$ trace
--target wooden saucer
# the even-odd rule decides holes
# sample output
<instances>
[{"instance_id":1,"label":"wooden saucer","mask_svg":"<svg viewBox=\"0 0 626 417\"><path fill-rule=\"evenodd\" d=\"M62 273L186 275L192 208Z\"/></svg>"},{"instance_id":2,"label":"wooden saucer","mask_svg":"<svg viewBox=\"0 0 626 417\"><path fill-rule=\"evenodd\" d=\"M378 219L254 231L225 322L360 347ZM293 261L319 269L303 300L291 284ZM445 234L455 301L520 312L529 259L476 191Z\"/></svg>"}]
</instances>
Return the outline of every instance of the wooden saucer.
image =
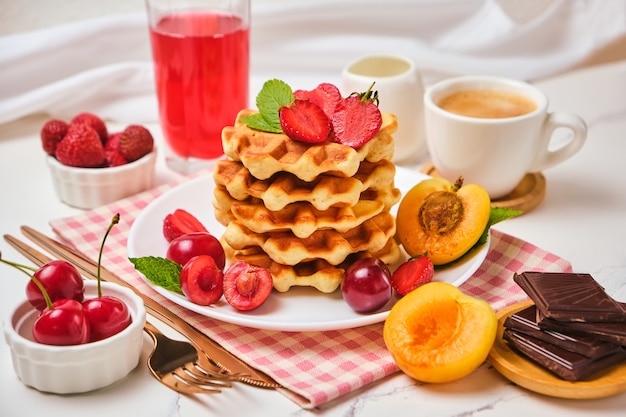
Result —
<instances>
[{"instance_id":1,"label":"wooden saucer","mask_svg":"<svg viewBox=\"0 0 626 417\"><path fill-rule=\"evenodd\" d=\"M524 177L512 192L505 196L497 199L492 200L491 204L495 207L500 207L520 210L525 213L530 211L539 205L544 200L546 191L546 180L542 173L527 173ZM435 177L440 176L432 163L427 163L422 167L421 172L427 175Z\"/></svg>"}]
</instances>

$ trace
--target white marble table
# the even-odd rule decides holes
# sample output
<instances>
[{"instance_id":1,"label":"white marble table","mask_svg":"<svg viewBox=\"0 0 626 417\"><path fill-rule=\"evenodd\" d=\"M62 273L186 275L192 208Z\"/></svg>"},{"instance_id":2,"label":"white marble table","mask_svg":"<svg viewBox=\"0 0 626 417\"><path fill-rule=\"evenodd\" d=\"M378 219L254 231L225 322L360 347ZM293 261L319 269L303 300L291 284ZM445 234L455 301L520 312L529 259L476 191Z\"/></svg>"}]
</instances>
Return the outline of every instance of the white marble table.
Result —
<instances>
[{"instance_id":1,"label":"white marble table","mask_svg":"<svg viewBox=\"0 0 626 417\"><path fill-rule=\"evenodd\" d=\"M22 385L13 373L9 351L5 343L0 342L0 416L40 415L66 417L89 415L98 417L147 415L184 417L222 415L237 416L260 415L287 416L315 415L326 416L370 416L418 414L432 416L489 416L512 415L622 416L626 407L626 393L604 399L580 401L558 399L535 394L512 384L486 364L469 376L457 382L441 385L422 385L399 373L353 394L325 405L316 411L305 411L278 393L239 385L218 395L195 398L181 397L158 384L142 365L121 382L100 391L78 396L60 396L43 394ZM567 162L544 173L547 181L547 195L542 205L519 218L499 224L496 228L521 238L571 261L575 271L592 273L618 300L626 301L626 187L623 182L626 174L626 60L575 71L537 83L551 98L551 108L578 113L587 121L589 128L588 142L580 153ZM19 225L26 224L49 233L48 220L80 212L59 202L55 196L39 145L38 131L46 116L32 116L0 126L0 233L20 236ZM22 297L26 278L20 273L1 267L0 314L5 315L9 307ZM161 183L174 177L159 159L157 180ZM23 259L2 240L0 246L3 258ZM150 346L146 338L144 359Z\"/></svg>"}]
</instances>

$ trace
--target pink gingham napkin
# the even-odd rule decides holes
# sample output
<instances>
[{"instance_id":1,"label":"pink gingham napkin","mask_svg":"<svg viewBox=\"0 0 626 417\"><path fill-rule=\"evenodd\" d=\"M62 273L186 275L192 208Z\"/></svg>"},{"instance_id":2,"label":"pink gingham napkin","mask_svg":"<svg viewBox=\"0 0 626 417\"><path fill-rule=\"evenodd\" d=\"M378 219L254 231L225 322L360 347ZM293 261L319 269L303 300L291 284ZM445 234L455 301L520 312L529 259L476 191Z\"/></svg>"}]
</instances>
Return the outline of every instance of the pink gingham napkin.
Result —
<instances>
[{"instance_id":1,"label":"pink gingham napkin","mask_svg":"<svg viewBox=\"0 0 626 417\"><path fill-rule=\"evenodd\" d=\"M127 257L127 236L134 219L154 199L177 184L166 184L123 200L71 217L51 220L51 227L61 238L92 259L97 259L103 232L115 213L120 213L121 221L111 232L106 242L103 263L109 269L207 334L241 359L270 375L285 387L281 392L304 408L312 408L341 396L398 371L384 344L382 333L382 323L351 329L319 332L286 332L249 328L218 321L187 310L164 298L145 283L137 274ZM513 272L532 270L543 271L572 271L570 263L529 243L492 229L490 250L483 264L461 288L464 292L486 300L496 310L527 298L526 294L512 281Z\"/></svg>"}]
</instances>

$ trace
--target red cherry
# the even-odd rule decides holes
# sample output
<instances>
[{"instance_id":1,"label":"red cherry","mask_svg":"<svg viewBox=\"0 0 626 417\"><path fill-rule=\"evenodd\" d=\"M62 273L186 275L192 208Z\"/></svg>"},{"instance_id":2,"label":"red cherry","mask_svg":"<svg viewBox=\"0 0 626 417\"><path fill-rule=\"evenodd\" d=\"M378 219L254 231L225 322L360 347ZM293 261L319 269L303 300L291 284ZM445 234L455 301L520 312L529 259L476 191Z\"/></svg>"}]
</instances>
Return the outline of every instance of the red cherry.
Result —
<instances>
[{"instance_id":1,"label":"red cherry","mask_svg":"<svg viewBox=\"0 0 626 417\"><path fill-rule=\"evenodd\" d=\"M73 265L66 261L62 260L54 260L47 263L41 267L34 273L34 277L42 284L53 302L59 299L73 299L82 303L84 296L84 283L82 278L78 271ZM40 311L46 308L46 301L41 291L34 281L30 280L26 287L26 296L31 305Z\"/></svg>"},{"instance_id":2,"label":"red cherry","mask_svg":"<svg viewBox=\"0 0 626 417\"><path fill-rule=\"evenodd\" d=\"M90 332L90 327L81 303L72 299L60 299L52 303L51 308L44 309L33 325L32 332L34 339L39 343L50 345L77 345L89 342Z\"/></svg>"},{"instance_id":3,"label":"red cherry","mask_svg":"<svg viewBox=\"0 0 626 417\"><path fill-rule=\"evenodd\" d=\"M237 310L245 311L255 309L264 303L271 293L273 286L273 279L268 269L247 263L239 260L229 267L224 276L224 295L228 303Z\"/></svg>"},{"instance_id":4,"label":"red cherry","mask_svg":"<svg viewBox=\"0 0 626 417\"><path fill-rule=\"evenodd\" d=\"M92 342L104 339L120 332L130 325L132 318L127 306L124 302L114 296L103 296L87 300L83 302L83 306L84 312L89 322L91 335L90 340Z\"/></svg>"},{"instance_id":5,"label":"red cherry","mask_svg":"<svg viewBox=\"0 0 626 417\"><path fill-rule=\"evenodd\" d=\"M194 256L203 255L208 255L213 257L218 268L223 269L225 265L225 253L220 241L208 232L196 232L183 235L173 239L170 243L166 254L166 258L183 266Z\"/></svg>"},{"instance_id":6,"label":"red cherry","mask_svg":"<svg viewBox=\"0 0 626 417\"><path fill-rule=\"evenodd\" d=\"M219 300L223 293L223 273L221 269L217 267L214 258L208 255L200 255L192 258L186 263L182 269L180 276L180 283L182 291L190 300L196 304L207 306L213 304Z\"/></svg>"},{"instance_id":7,"label":"red cherry","mask_svg":"<svg viewBox=\"0 0 626 417\"><path fill-rule=\"evenodd\" d=\"M390 280L391 274L387 265L379 259L375 258L364 258L356 261L345 271L341 286L342 295L345 300L354 311L361 313L370 313L378 310L384 306L390 299L392 295L392 288Z\"/></svg>"}]
</instances>

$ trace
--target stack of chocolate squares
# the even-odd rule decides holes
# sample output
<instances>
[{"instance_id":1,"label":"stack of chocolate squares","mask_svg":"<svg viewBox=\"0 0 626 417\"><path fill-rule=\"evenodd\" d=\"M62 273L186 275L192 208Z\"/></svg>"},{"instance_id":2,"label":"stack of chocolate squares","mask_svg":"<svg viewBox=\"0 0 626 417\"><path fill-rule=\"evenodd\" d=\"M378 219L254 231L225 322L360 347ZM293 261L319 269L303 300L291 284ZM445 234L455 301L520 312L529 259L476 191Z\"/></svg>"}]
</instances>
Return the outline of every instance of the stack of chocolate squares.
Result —
<instances>
[{"instance_id":1,"label":"stack of chocolate squares","mask_svg":"<svg viewBox=\"0 0 626 417\"><path fill-rule=\"evenodd\" d=\"M608 295L590 274L525 272L514 276L514 280L527 294L534 304L510 316L505 320L503 337L513 349L565 380L574 382L593 378L612 367L626 360L626 304L618 302Z\"/></svg>"}]
</instances>

